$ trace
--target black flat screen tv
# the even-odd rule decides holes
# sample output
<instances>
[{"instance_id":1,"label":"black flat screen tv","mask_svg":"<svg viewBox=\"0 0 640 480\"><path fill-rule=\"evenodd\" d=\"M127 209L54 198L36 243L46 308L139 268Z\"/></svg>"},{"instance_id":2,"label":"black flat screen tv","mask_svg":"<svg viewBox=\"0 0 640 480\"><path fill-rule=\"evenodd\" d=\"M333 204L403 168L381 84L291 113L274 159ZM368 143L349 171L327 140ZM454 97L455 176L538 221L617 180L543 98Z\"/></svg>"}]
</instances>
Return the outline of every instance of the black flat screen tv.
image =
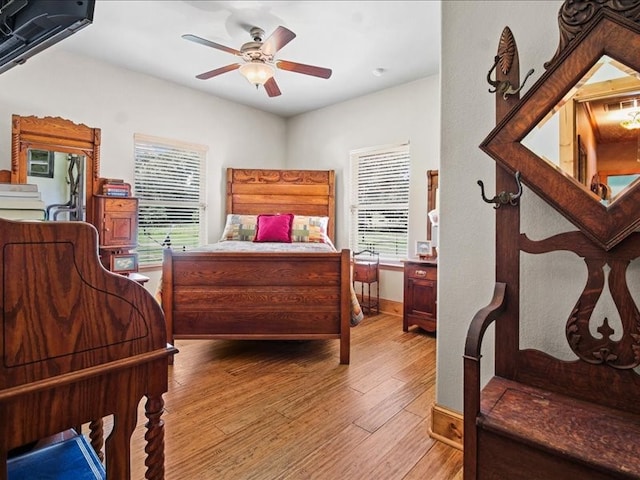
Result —
<instances>
[{"instance_id":1,"label":"black flat screen tv","mask_svg":"<svg viewBox=\"0 0 640 480\"><path fill-rule=\"evenodd\" d=\"M0 0L0 74L17 65L23 64L27 59L92 23L93 19L95 0Z\"/></svg>"}]
</instances>

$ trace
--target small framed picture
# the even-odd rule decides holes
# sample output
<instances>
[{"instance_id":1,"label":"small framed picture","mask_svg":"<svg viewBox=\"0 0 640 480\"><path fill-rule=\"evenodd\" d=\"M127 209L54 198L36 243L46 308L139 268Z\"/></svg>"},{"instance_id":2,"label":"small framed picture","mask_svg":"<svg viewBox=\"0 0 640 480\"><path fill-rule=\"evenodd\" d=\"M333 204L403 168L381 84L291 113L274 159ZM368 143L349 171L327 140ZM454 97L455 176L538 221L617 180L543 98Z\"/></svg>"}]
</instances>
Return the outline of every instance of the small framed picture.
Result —
<instances>
[{"instance_id":1,"label":"small framed picture","mask_svg":"<svg viewBox=\"0 0 640 480\"><path fill-rule=\"evenodd\" d=\"M30 149L28 150L27 175L32 176L50 178L54 177L54 151Z\"/></svg>"},{"instance_id":2,"label":"small framed picture","mask_svg":"<svg viewBox=\"0 0 640 480\"><path fill-rule=\"evenodd\" d=\"M137 253L127 253L125 254L115 254L111 255L110 260L110 271L117 273L126 273L137 272L138 268L138 258Z\"/></svg>"},{"instance_id":3,"label":"small framed picture","mask_svg":"<svg viewBox=\"0 0 640 480\"><path fill-rule=\"evenodd\" d=\"M429 241L417 241L416 244L416 255L420 258L427 258L432 256L432 251L431 242Z\"/></svg>"}]
</instances>

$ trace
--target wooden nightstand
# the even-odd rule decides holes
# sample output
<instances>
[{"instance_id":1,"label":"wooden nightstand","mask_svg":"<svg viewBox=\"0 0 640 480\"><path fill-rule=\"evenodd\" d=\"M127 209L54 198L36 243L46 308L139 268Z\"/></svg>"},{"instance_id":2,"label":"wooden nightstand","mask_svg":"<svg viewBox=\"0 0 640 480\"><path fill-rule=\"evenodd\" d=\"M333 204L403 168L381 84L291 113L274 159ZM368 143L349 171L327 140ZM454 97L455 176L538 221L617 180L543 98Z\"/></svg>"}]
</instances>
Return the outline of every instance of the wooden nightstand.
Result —
<instances>
[{"instance_id":1,"label":"wooden nightstand","mask_svg":"<svg viewBox=\"0 0 640 480\"><path fill-rule=\"evenodd\" d=\"M138 199L134 197L121 197L96 195L94 200L96 205L96 217L98 220L98 228L100 243L100 248L109 249L131 249L137 247L137 239L138 223L137 219L138 211Z\"/></svg>"},{"instance_id":2,"label":"wooden nightstand","mask_svg":"<svg viewBox=\"0 0 640 480\"><path fill-rule=\"evenodd\" d=\"M138 223L138 199L134 197L126 197L95 195L94 197L96 226L98 230L100 255L103 265L108 269L117 273L125 273L137 271L137 254L129 252L137 247ZM124 266L124 262L128 262L133 264L132 268L118 268ZM118 265L119 261L123 265Z\"/></svg>"},{"instance_id":3,"label":"wooden nightstand","mask_svg":"<svg viewBox=\"0 0 640 480\"><path fill-rule=\"evenodd\" d=\"M377 253L367 250L359 252L354 252L353 257L353 281L355 290L355 282L361 283L361 292L360 299L361 307L364 313L372 313L375 308L375 314L379 314L379 256ZM371 284L376 283L376 297L372 300L371 293ZM367 295L364 294L364 289L365 283L367 286Z\"/></svg>"},{"instance_id":4,"label":"wooden nightstand","mask_svg":"<svg viewBox=\"0 0 640 480\"><path fill-rule=\"evenodd\" d=\"M437 260L414 260L406 261L404 267L404 300L403 331L407 332L410 326L417 325L428 332L435 333L437 329Z\"/></svg>"}]
</instances>

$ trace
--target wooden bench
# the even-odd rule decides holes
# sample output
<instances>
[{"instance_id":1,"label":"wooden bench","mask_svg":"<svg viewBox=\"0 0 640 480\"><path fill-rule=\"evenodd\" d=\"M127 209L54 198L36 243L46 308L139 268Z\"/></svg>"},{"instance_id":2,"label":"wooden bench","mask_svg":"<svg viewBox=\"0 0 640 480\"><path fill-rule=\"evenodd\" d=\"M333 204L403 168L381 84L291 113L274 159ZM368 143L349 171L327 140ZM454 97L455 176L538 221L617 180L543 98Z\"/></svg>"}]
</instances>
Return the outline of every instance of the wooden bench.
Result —
<instances>
[{"instance_id":1,"label":"wooden bench","mask_svg":"<svg viewBox=\"0 0 640 480\"><path fill-rule=\"evenodd\" d=\"M465 479L496 478L500 479L585 480L640 479L640 376L634 371L640 363L640 314L631 296L626 281L628 264L640 256L640 234L634 233L608 252L602 250L578 232L570 232L534 242L521 234L519 245L521 251L537 254L560 250L572 251L585 261L588 271L587 285L566 322L565 329L568 343L578 359L574 361L564 361L538 350L513 348L512 340L518 330L517 322L504 314L507 297L505 283L497 284L492 302L475 316L469 329L465 351ZM496 356L506 361L484 387L480 387L480 351L485 331L494 321L496 325ZM606 319L594 318L594 309L605 288L609 288L621 316L623 332L614 332ZM607 285L601 273L605 267L610 268ZM593 335L588 328L594 321L598 335Z\"/></svg>"},{"instance_id":2,"label":"wooden bench","mask_svg":"<svg viewBox=\"0 0 640 480\"><path fill-rule=\"evenodd\" d=\"M560 472L571 472L564 478L597 479L626 478L638 478L640 471L640 457L638 453L638 441L640 437L640 416L632 414L590 402L579 401L573 398L498 377L494 377L484 388L480 416L478 420L482 438L478 443L481 457L493 460L492 472L500 478L517 478L525 471L531 479L542 479L557 478ZM518 444L519 455L506 456L505 452L514 451L513 442Z\"/></svg>"}]
</instances>

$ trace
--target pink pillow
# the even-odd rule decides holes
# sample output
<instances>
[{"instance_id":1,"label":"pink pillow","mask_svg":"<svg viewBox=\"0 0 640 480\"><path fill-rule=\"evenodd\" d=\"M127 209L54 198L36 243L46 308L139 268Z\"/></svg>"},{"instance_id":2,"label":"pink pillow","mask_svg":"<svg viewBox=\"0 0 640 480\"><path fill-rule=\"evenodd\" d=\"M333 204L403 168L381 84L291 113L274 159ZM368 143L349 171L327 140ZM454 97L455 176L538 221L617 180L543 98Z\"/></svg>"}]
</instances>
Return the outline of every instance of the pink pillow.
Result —
<instances>
[{"instance_id":1,"label":"pink pillow","mask_svg":"<svg viewBox=\"0 0 640 480\"><path fill-rule=\"evenodd\" d=\"M273 242L292 243L291 231L294 215L292 214L279 214L275 215L258 215L257 222L256 234L254 242Z\"/></svg>"}]
</instances>

